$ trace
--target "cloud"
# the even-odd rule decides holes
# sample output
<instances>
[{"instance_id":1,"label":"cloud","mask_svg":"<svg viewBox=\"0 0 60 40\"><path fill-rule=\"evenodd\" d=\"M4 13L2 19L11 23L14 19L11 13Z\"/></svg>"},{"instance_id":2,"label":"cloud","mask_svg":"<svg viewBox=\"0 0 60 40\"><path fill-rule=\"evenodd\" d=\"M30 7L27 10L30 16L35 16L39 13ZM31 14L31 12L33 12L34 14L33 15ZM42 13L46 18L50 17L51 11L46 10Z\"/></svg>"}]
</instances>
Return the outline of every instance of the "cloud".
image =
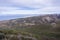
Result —
<instances>
[{"instance_id":1,"label":"cloud","mask_svg":"<svg viewBox=\"0 0 60 40\"><path fill-rule=\"evenodd\" d=\"M7 11L1 13L3 14L36 14L34 10L10 10L12 11Z\"/></svg>"},{"instance_id":2,"label":"cloud","mask_svg":"<svg viewBox=\"0 0 60 40\"><path fill-rule=\"evenodd\" d=\"M47 7L45 8L44 8L40 11L47 12L60 12L60 7Z\"/></svg>"},{"instance_id":3,"label":"cloud","mask_svg":"<svg viewBox=\"0 0 60 40\"><path fill-rule=\"evenodd\" d=\"M9 15L20 14L36 14L38 12L35 10L18 10L22 8L12 7L0 7L0 15Z\"/></svg>"},{"instance_id":4,"label":"cloud","mask_svg":"<svg viewBox=\"0 0 60 40\"><path fill-rule=\"evenodd\" d=\"M32 8L39 8L45 6L39 2L41 1L39 0L10 0L9 2L19 6L22 6Z\"/></svg>"},{"instance_id":5,"label":"cloud","mask_svg":"<svg viewBox=\"0 0 60 40\"><path fill-rule=\"evenodd\" d=\"M51 5L51 0L9 0L11 1L8 0L8 2L21 7L21 6L26 7L33 8L37 8L37 9L45 7L49 5Z\"/></svg>"},{"instance_id":6,"label":"cloud","mask_svg":"<svg viewBox=\"0 0 60 40\"><path fill-rule=\"evenodd\" d=\"M53 5L51 6L60 6L60 0L54 0L52 1Z\"/></svg>"},{"instance_id":7,"label":"cloud","mask_svg":"<svg viewBox=\"0 0 60 40\"><path fill-rule=\"evenodd\" d=\"M8 15L21 14L46 14L59 13L60 11L60 5L59 7L60 3L59 5L60 1L58 0L0 0L0 15Z\"/></svg>"}]
</instances>

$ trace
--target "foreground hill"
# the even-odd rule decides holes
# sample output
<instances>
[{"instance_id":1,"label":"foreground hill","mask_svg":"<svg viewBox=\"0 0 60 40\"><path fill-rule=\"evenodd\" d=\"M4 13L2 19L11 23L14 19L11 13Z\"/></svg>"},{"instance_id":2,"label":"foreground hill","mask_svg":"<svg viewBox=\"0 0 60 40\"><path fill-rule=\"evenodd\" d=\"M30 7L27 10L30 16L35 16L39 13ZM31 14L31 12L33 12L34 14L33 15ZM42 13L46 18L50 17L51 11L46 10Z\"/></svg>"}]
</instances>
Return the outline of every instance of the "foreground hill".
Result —
<instances>
[{"instance_id":1,"label":"foreground hill","mask_svg":"<svg viewBox=\"0 0 60 40\"><path fill-rule=\"evenodd\" d=\"M0 21L0 33L1 33L3 33L5 37L4 40L6 39L7 40L60 40L60 14L52 14L54 15L49 15L37 16L24 18L20 18L9 20L4 21ZM1 34L0 34L0 38L1 38Z\"/></svg>"}]
</instances>

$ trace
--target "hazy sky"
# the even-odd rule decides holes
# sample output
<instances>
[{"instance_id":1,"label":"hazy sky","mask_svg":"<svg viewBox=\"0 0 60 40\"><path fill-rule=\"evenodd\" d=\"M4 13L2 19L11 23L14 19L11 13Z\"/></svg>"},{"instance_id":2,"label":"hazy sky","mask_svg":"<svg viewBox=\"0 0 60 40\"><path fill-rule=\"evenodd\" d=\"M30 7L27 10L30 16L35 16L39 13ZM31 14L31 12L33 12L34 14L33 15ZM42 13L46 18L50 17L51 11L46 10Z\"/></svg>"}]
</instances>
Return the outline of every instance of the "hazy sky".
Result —
<instances>
[{"instance_id":1,"label":"hazy sky","mask_svg":"<svg viewBox=\"0 0 60 40\"><path fill-rule=\"evenodd\" d=\"M0 0L0 15L8 15L12 14L10 15L19 14L49 14L56 13L60 13L60 0Z\"/></svg>"}]
</instances>

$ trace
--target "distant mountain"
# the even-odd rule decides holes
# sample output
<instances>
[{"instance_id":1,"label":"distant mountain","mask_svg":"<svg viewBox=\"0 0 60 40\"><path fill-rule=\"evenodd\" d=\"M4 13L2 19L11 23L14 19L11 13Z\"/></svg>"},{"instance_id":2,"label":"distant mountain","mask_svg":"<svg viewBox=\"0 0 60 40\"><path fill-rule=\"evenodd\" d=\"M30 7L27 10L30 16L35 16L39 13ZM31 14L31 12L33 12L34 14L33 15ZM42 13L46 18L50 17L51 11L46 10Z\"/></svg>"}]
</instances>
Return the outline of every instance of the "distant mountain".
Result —
<instances>
[{"instance_id":1,"label":"distant mountain","mask_svg":"<svg viewBox=\"0 0 60 40\"><path fill-rule=\"evenodd\" d=\"M22 27L26 27L35 25L46 24L55 24L60 21L60 14L52 14L48 15L43 15L30 17L22 18L13 19L9 20L0 21L0 28L12 28L19 27L17 28Z\"/></svg>"},{"instance_id":2,"label":"distant mountain","mask_svg":"<svg viewBox=\"0 0 60 40\"><path fill-rule=\"evenodd\" d=\"M18 18L22 18L30 16L35 16L39 14L17 14L11 15L7 14L9 15L0 15L0 21L3 20L8 20Z\"/></svg>"}]
</instances>

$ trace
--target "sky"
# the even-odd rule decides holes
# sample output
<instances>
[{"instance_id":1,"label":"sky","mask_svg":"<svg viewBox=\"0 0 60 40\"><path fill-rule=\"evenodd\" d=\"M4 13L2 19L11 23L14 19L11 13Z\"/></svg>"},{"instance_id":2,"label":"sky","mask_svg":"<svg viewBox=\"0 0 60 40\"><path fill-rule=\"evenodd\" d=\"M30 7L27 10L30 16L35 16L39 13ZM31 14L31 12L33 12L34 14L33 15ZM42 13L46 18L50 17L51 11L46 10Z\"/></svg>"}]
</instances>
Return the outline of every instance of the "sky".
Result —
<instances>
[{"instance_id":1,"label":"sky","mask_svg":"<svg viewBox=\"0 0 60 40\"><path fill-rule=\"evenodd\" d=\"M3 16L4 19L8 17L8 15L10 19L11 15L14 15L15 18L15 15L21 15L24 14L22 15L26 14L24 15L29 14L27 15L36 14L40 15L45 14L56 14L54 13L59 14L60 14L60 0L0 0L0 20Z\"/></svg>"},{"instance_id":2,"label":"sky","mask_svg":"<svg viewBox=\"0 0 60 40\"><path fill-rule=\"evenodd\" d=\"M47 14L60 13L60 0L0 0L0 15L8 15L21 14Z\"/></svg>"}]
</instances>

